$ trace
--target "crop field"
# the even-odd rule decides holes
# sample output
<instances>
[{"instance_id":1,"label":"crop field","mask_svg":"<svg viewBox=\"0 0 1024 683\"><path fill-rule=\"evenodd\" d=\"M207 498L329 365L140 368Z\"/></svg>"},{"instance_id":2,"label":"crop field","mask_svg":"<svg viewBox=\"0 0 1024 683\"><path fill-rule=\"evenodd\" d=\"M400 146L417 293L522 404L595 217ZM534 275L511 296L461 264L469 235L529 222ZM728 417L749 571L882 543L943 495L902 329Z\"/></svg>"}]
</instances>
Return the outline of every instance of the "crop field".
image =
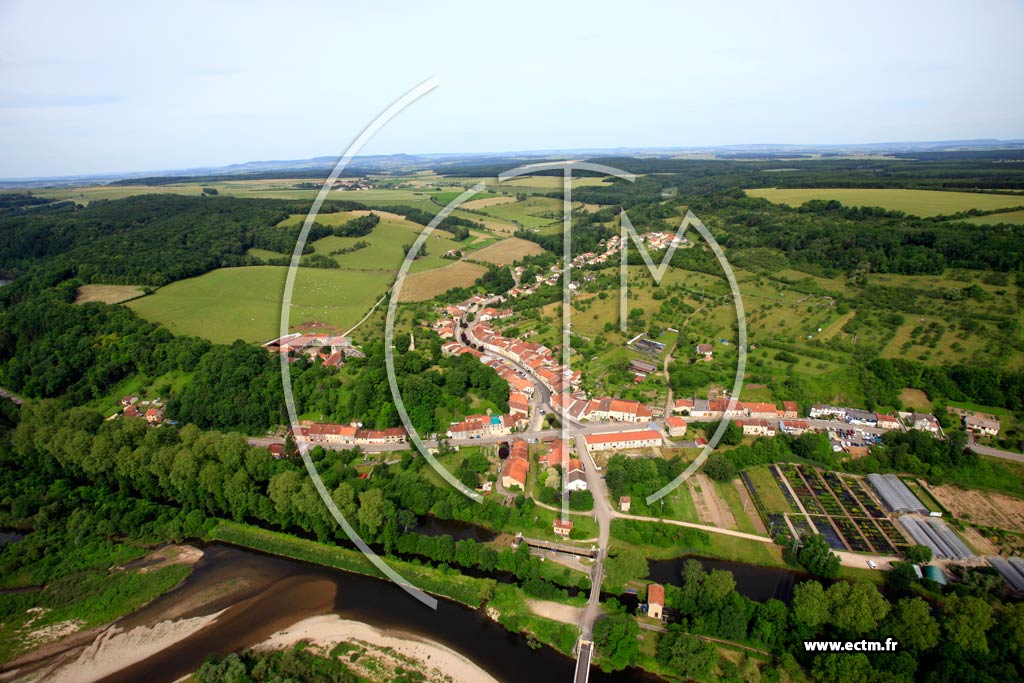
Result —
<instances>
[{"instance_id":1,"label":"crop field","mask_svg":"<svg viewBox=\"0 0 1024 683\"><path fill-rule=\"evenodd\" d=\"M400 296L400 302L412 302L428 300L454 287L464 287L471 284L487 270L483 267L477 264L464 261L456 261L447 266L409 275L404 282Z\"/></svg>"},{"instance_id":2,"label":"crop field","mask_svg":"<svg viewBox=\"0 0 1024 683\"><path fill-rule=\"evenodd\" d=\"M100 302L110 304L116 304L142 295L144 291L141 287L130 285L101 285L91 284L79 287L76 296L75 303Z\"/></svg>"},{"instance_id":3,"label":"crop field","mask_svg":"<svg viewBox=\"0 0 1024 683\"><path fill-rule=\"evenodd\" d=\"M547 197L528 197L528 198L507 204L494 205L478 211L502 220L519 224L525 228L538 228L562 220L563 202L559 199Z\"/></svg>"},{"instance_id":4,"label":"crop field","mask_svg":"<svg viewBox=\"0 0 1024 683\"><path fill-rule=\"evenodd\" d=\"M560 190L563 186L563 177L559 175L538 175L536 176L524 176L511 179L499 183L495 177L451 178L467 186L471 186L476 183L481 181L486 183L489 191L497 193L516 193L520 192L533 193L545 193ZM603 177L574 177L572 183L573 188L588 186L598 186L608 184L608 179Z\"/></svg>"},{"instance_id":5,"label":"crop field","mask_svg":"<svg viewBox=\"0 0 1024 683\"><path fill-rule=\"evenodd\" d=\"M501 241L469 254L469 258L478 261L483 261L500 265L510 265L526 256L539 254L543 252L543 248L533 242L513 237Z\"/></svg>"},{"instance_id":6,"label":"crop field","mask_svg":"<svg viewBox=\"0 0 1024 683\"><path fill-rule=\"evenodd\" d=\"M776 526L784 525L783 516L801 534L815 531L824 535L833 549L891 554L908 543L878 504L860 477L789 463L767 466L749 468L744 471L745 478L751 481L766 512ZM797 499L808 515L795 511ZM796 496L794 500L787 489L786 483Z\"/></svg>"},{"instance_id":7,"label":"crop field","mask_svg":"<svg viewBox=\"0 0 1024 683\"><path fill-rule=\"evenodd\" d=\"M516 201L516 197L505 195L496 196L470 200L461 205L462 208L469 209L482 209L493 206L512 203Z\"/></svg>"},{"instance_id":8,"label":"crop field","mask_svg":"<svg viewBox=\"0 0 1024 683\"><path fill-rule=\"evenodd\" d=\"M254 266L214 270L199 277L175 282L127 305L145 318L163 324L174 334L199 336L219 343L229 343L239 338L248 342L261 342L278 336L282 291L288 268L283 266ZM297 274L290 321L293 328L310 321L317 321L344 329L356 323L391 285L394 276L390 272L300 268Z\"/></svg>"},{"instance_id":9,"label":"crop field","mask_svg":"<svg viewBox=\"0 0 1024 683\"><path fill-rule=\"evenodd\" d=\"M847 206L870 206L899 211L924 217L952 214L972 209L993 210L1024 206L1024 197L1020 196L926 190L896 189L822 188L803 189L760 188L745 190L748 196L765 198L772 202L797 207L811 200L837 200Z\"/></svg>"},{"instance_id":10,"label":"crop field","mask_svg":"<svg viewBox=\"0 0 1024 683\"><path fill-rule=\"evenodd\" d=\"M396 274L406 256L403 247L411 246L425 227L407 221L383 218L368 236L356 237L344 237L328 236L313 243L314 252L333 257L345 270L385 270ZM453 249L467 249L465 245L450 239L450 233L435 229L420 249L421 256L413 262L409 272L420 272L447 265L451 262L442 258L446 252ZM334 253L353 248L359 243L368 243L366 247L341 254Z\"/></svg>"}]
</instances>

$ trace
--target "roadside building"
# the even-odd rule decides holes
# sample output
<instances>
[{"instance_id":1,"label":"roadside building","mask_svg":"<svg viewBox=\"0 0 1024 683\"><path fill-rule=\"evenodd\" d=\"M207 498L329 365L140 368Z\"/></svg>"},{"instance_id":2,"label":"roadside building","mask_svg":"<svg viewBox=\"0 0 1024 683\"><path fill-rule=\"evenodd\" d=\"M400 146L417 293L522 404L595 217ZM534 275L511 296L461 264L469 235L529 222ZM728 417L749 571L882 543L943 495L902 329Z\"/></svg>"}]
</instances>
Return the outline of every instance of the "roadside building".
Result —
<instances>
[{"instance_id":1,"label":"roadside building","mask_svg":"<svg viewBox=\"0 0 1024 683\"><path fill-rule=\"evenodd\" d=\"M887 429L891 430L896 429L901 429L902 426L898 418L894 416L883 414L876 414L876 426L881 429Z\"/></svg>"},{"instance_id":2,"label":"roadside building","mask_svg":"<svg viewBox=\"0 0 1024 683\"><path fill-rule=\"evenodd\" d=\"M781 428L784 433L794 436L798 436L805 433L809 430L809 426L806 421L798 420L784 420L781 424Z\"/></svg>"},{"instance_id":3,"label":"roadside building","mask_svg":"<svg viewBox=\"0 0 1024 683\"><path fill-rule=\"evenodd\" d=\"M621 496L619 500L619 507L621 512L627 513L630 511L631 503L631 498L628 496Z\"/></svg>"},{"instance_id":4,"label":"roadside building","mask_svg":"<svg viewBox=\"0 0 1024 683\"><path fill-rule=\"evenodd\" d=\"M659 584L653 583L648 586L648 616L655 619L661 620L663 616L663 611L665 600L665 594L664 587Z\"/></svg>"},{"instance_id":5,"label":"roadside building","mask_svg":"<svg viewBox=\"0 0 1024 683\"><path fill-rule=\"evenodd\" d=\"M597 451L623 449L633 449L654 447L662 445L662 437L659 432L652 430L639 430L637 431L586 435L585 440L589 451Z\"/></svg>"},{"instance_id":6,"label":"roadside building","mask_svg":"<svg viewBox=\"0 0 1024 683\"><path fill-rule=\"evenodd\" d=\"M522 490L525 490L529 466L527 459L510 457L504 463L502 477L502 484L507 490L517 486Z\"/></svg>"},{"instance_id":7,"label":"roadside building","mask_svg":"<svg viewBox=\"0 0 1024 683\"><path fill-rule=\"evenodd\" d=\"M679 437L685 435L687 428L687 423L682 417L676 416L669 416L664 420L670 437Z\"/></svg>"},{"instance_id":8,"label":"roadside building","mask_svg":"<svg viewBox=\"0 0 1024 683\"><path fill-rule=\"evenodd\" d=\"M965 427L977 434L988 436L997 436L1000 432L1000 422L996 419L989 419L976 414L970 414L964 417Z\"/></svg>"},{"instance_id":9,"label":"roadside building","mask_svg":"<svg viewBox=\"0 0 1024 683\"><path fill-rule=\"evenodd\" d=\"M567 537L570 535L573 527L573 522L570 520L563 520L556 518L553 523L553 529L554 533L560 536Z\"/></svg>"},{"instance_id":10,"label":"roadside building","mask_svg":"<svg viewBox=\"0 0 1024 683\"><path fill-rule=\"evenodd\" d=\"M744 435L761 436L776 436L776 425L763 419L755 419L749 420L736 421L736 424L741 427Z\"/></svg>"},{"instance_id":11,"label":"roadside building","mask_svg":"<svg viewBox=\"0 0 1024 683\"><path fill-rule=\"evenodd\" d=\"M681 398L675 400L673 406L673 412L685 414L690 414L694 406L694 399L690 398Z\"/></svg>"},{"instance_id":12,"label":"roadside building","mask_svg":"<svg viewBox=\"0 0 1024 683\"><path fill-rule=\"evenodd\" d=\"M783 418L789 420L795 419L799 417L798 404L793 401L783 401Z\"/></svg>"},{"instance_id":13,"label":"roadside building","mask_svg":"<svg viewBox=\"0 0 1024 683\"><path fill-rule=\"evenodd\" d=\"M929 432L936 435L940 433L940 429L936 418L930 414L913 413L910 418L909 422L911 427L916 430Z\"/></svg>"}]
</instances>

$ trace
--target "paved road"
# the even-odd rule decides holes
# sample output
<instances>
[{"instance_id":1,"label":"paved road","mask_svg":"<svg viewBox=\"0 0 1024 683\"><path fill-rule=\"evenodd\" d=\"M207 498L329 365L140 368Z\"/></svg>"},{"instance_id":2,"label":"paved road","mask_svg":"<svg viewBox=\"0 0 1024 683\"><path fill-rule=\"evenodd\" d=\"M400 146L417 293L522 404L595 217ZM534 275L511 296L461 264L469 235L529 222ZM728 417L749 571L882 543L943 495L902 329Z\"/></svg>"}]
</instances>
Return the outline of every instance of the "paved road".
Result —
<instances>
[{"instance_id":1,"label":"paved road","mask_svg":"<svg viewBox=\"0 0 1024 683\"><path fill-rule=\"evenodd\" d=\"M972 432L968 432L968 449L978 454L1021 462L1024 462L1024 454L1015 452L1002 450L976 444L974 436Z\"/></svg>"},{"instance_id":2,"label":"paved road","mask_svg":"<svg viewBox=\"0 0 1024 683\"><path fill-rule=\"evenodd\" d=\"M613 514L604 479L599 476L596 463L587 449L583 438L577 438L575 444L578 457L584 465L584 471L587 481L588 488L592 493L594 501L594 514L599 525L598 544L598 553L591 571L591 579L592 585L587 606L583 613L582 621L580 625L582 638L588 641L592 639L594 623L601 614L600 601L600 589L604 576L603 563L607 556L610 533L610 525Z\"/></svg>"},{"instance_id":3,"label":"paved road","mask_svg":"<svg viewBox=\"0 0 1024 683\"><path fill-rule=\"evenodd\" d=\"M577 662L574 677L574 683L586 683L589 678L590 665L593 647L593 643L588 639L582 639L579 643L578 647Z\"/></svg>"}]
</instances>

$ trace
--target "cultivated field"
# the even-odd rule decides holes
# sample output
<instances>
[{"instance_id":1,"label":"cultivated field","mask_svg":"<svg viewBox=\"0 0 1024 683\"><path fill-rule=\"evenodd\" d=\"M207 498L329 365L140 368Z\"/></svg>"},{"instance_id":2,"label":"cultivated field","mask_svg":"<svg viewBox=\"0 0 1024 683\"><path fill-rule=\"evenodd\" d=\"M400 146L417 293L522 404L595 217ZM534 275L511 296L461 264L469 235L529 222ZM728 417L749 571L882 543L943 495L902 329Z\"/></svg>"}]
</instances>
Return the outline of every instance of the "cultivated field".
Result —
<instances>
[{"instance_id":1,"label":"cultivated field","mask_svg":"<svg viewBox=\"0 0 1024 683\"><path fill-rule=\"evenodd\" d=\"M516 198L512 196L497 196L471 200L462 204L460 208L471 209L482 209L493 206L512 203L516 201Z\"/></svg>"},{"instance_id":2,"label":"cultivated field","mask_svg":"<svg viewBox=\"0 0 1024 683\"><path fill-rule=\"evenodd\" d=\"M198 277L173 283L127 305L145 318L163 324L174 334L201 336L214 342L227 343L240 339L249 342L262 342L278 335L282 294L287 266L255 266L250 267L218 269ZM393 274L389 272L302 268L298 270L290 319L292 329L314 320L344 329L356 323L391 285Z\"/></svg>"},{"instance_id":3,"label":"cultivated field","mask_svg":"<svg viewBox=\"0 0 1024 683\"><path fill-rule=\"evenodd\" d=\"M445 267L409 275L404 282L400 296L400 302L412 302L428 300L454 287L463 287L471 284L487 270L482 266L464 261L456 261Z\"/></svg>"},{"instance_id":4,"label":"cultivated field","mask_svg":"<svg viewBox=\"0 0 1024 683\"><path fill-rule=\"evenodd\" d=\"M144 291L141 287L129 285L82 285L77 291L75 303L80 304L91 302L100 302L110 304L116 304L142 295Z\"/></svg>"},{"instance_id":5,"label":"cultivated field","mask_svg":"<svg viewBox=\"0 0 1024 683\"><path fill-rule=\"evenodd\" d=\"M498 265L510 265L526 256L539 254L544 251L540 246L533 242L513 237L501 241L469 254L473 260L494 263Z\"/></svg>"},{"instance_id":6,"label":"cultivated field","mask_svg":"<svg viewBox=\"0 0 1024 683\"><path fill-rule=\"evenodd\" d=\"M484 209L477 210L501 220L516 223L525 228L537 228L562 220L563 202L559 199L548 197L538 197L534 196L521 200L506 204L490 206Z\"/></svg>"},{"instance_id":7,"label":"cultivated field","mask_svg":"<svg viewBox=\"0 0 1024 683\"><path fill-rule=\"evenodd\" d=\"M952 485L928 486L929 492L947 509L957 518L967 520L975 524L1000 528L1013 531L1024 532L1024 501L997 493L967 490Z\"/></svg>"},{"instance_id":8,"label":"cultivated field","mask_svg":"<svg viewBox=\"0 0 1024 683\"><path fill-rule=\"evenodd\" d=\"M1024 206L1024 196L986 194L965 192L899 189L821 188L803 189L762 188L746 190L747 196L762 197L774 202L796 207L812 200L837 200L848 206L873 206L925 217L951 214L971 209L992 210Z\"/></svg>"}]
</instances>

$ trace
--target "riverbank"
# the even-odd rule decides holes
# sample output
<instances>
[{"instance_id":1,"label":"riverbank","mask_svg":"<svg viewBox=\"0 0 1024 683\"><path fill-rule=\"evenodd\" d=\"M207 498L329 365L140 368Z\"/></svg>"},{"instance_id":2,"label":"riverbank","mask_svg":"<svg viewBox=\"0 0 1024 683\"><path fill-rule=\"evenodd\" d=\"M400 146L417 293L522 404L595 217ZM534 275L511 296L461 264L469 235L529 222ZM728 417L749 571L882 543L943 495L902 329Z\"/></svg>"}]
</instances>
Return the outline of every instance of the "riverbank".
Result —
<instances>
[{"instance_id":1,"label":"riverbank","mask_svg":"<svg viewBox=\"0 0 1024 683\"><path fill-rule=\"evenodd\" d=\"M222 519L206 536L206 541L220 541L270 554L377 578L384 578L382 573L360 551L323 544L286 534ZM470 577L453 570L446 571L405 561L388 558L388 564L417 587L431 594L447 598L473 608L478 608L494 594L495 580Z\"/></svg>"},{"instance_id":2,"label":"riverbank","mask_svg":"<svg viewBox=\"0 0 1024 683\"><path fill-rule=\"evenodd\" d=\"M27 666L79 645L90 642L117 619L137 611L153 600L179 586L189 575L192 567L202 556L202 551L192 546L168 545L111 569L87 569L61 578L32 592L10 593L0 596L4 617L0 632L0 670L5 672Z\"/></svg>"},{"instance_id":3,"label":"riverbank","mask_svg":"<svg viewBox=\"0 0 1024 683\"><path fill-rule=\"evenodd\" d=\"M461 654L436 642L405 632L378 628L362 622L342 618L337 615L330 614L307 618L274 634L252 649L259 650L288 648L302 642L310 643L323 656L336 656L344 651L348 666L360 675L370 678L384 671L415 668L431 683L498 683L497 679Z\"/></svg>"},{"instance_id":4,"label":"riverbank","mask_svg":"<svg viewBox=\"0 0 1024 683\"><path fill-rule=\"evenodd\" d=\"M553 619L529 609L527 596L518 586L498 583L495 579L483 579L467 576L453 569L441 569L388 557L388 564L417 587L431 594L477 609L487 604L487 616L513 633L522 633L552 647L563 655L572 656L579 633L575 624ZM266 553L372 577L383 578L379 570L359 551L322 544L282 533L224 520L207 534L207 540L214 540Z\"/></svg>"}]
</instances>

